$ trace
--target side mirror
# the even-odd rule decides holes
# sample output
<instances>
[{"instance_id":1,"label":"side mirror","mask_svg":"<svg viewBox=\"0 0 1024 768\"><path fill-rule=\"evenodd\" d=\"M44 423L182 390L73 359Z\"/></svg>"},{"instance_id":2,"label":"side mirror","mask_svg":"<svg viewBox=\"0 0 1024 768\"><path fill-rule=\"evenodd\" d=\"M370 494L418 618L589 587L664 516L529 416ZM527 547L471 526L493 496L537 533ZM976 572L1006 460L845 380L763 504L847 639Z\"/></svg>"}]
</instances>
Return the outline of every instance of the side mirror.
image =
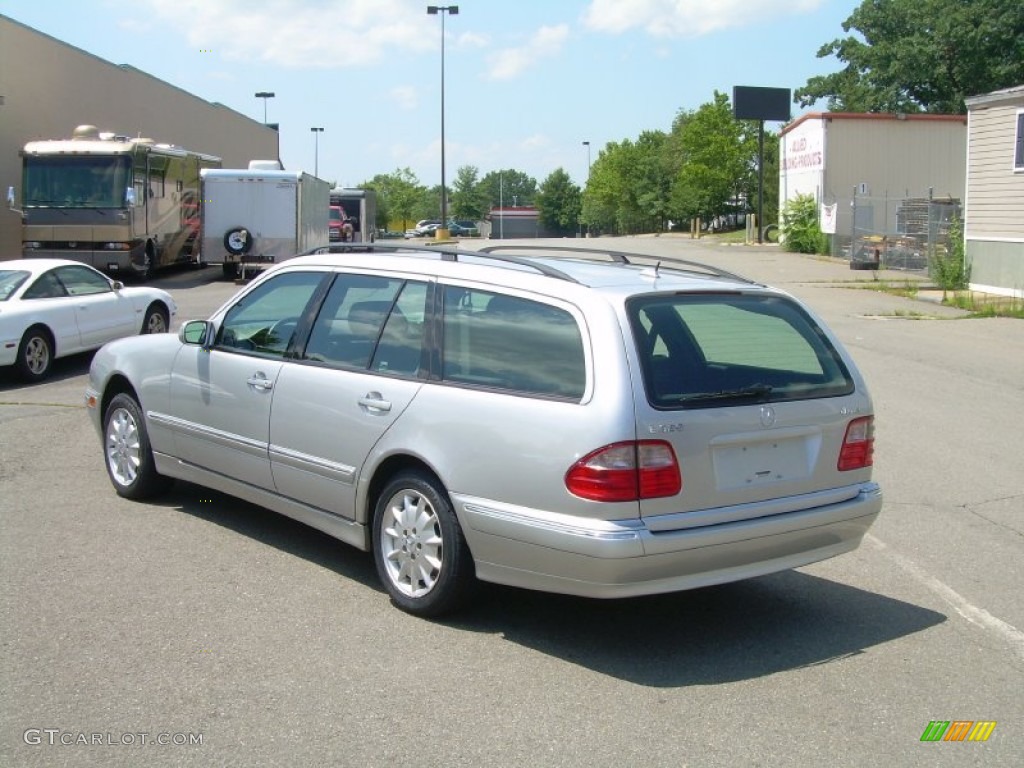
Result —
<instances>
[{"instance_id":1,"label":"side mirror","mask_svg":"<svg viewBox=\"0 0 1024 768\"><path fill-rule=\"evenodd\" d=\"M128 187L125 191L125 202L128 207L135 207L137 203L137 200L134 188Z\"/></svg>"},{"instance_id":2,"label":"side mirror","mask_svg":"<svg viewBox=\"0 0 1024 768\"><path fill-rule=\"evenodd\" d=\"M207 337L212 326L206 320L194 320L185 322L179 331L179 340L184 344L206 346Z\"/></svg>"},{"instance_id":3,"label":"side mirror","mask_svg":"<svg viewBox=\"0 0 1024 768\"><path fill-rule=\"evenodd\" d=\"M118 291L122 290L124 286L122 282L118 280L114 280L111 282L111 286L114 291Z\"/></svg>"},{"instance_id":4,"label":"side mirror","mask_svg":"<svg viewBox=\"0 0 1024 768\"><path fill-rule=\"evenodd\" d=\"M13 210L15 209L15 204L16 200L14 187L9 185L6 198L8 207Z\"/></svg>"}]
</instances>

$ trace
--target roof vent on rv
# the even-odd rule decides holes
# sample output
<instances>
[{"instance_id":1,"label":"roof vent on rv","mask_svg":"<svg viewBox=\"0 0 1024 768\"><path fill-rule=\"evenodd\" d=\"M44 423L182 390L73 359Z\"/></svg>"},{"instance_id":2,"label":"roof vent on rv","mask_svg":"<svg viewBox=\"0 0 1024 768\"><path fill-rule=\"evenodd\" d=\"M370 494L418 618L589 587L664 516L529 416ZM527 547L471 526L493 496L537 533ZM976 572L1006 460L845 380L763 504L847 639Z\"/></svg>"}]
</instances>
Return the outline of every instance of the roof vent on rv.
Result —
<instances>
[{"instance_id":1,"label":"roof vent on rv","mask_svg":"<svg viewBox=\"0 0 1024 768\"><path fill-rule=\"evenodd\" d=\"M258 171L279 170L283 170L283 164L278 160L249 160L248 169Z\"/></svg>"},{"instance_id":2,"label":"roof vent on rv","mask_svg":"<svg viewBox=\"0 0 1024 768\"><path fill-rule=\"evenodd\" d=\"M91 140L98 140L100 137L99 129L94 125L84 124L75 128L72 135L72 140L80 141Z\"/></svg>"}]
</instances>

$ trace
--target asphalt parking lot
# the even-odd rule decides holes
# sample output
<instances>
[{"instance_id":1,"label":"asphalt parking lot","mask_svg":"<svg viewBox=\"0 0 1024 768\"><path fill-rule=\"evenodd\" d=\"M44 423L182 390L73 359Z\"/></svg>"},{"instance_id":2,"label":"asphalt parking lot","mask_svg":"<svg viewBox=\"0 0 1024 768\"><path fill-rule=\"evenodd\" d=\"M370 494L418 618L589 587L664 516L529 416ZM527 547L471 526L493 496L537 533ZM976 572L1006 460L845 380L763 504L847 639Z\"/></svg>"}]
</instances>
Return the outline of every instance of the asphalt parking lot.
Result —
<instances>
[{"instance_id":1,"label":"asphalt parking lot","mask_svg":"<svg viewBox=\"0 0 1024 768\"><path fill-rule=\"evenodd\" d=\"M790 290L809 303L848 347L869 382L876 408L875 476L886 492L883 513L860 550L825 563L749 581L661 597L605 602L487 587L475 611L438 623L412 618L391 607L377 581L371 558L292 520L182 482L155 504L132 503L115 496L104 471L99 441L81 404L90 355L59 361L54 379L30 388L0 372L0 568L2 572L0 766L304 765L374 766L428 763L449 766L1018 766L1024 756L1024 465L1024 323L1015 319L967 319L960 310L858 288L853 283L918 280L918 275L859 273L834 260L787 254L773 247L723 247L677 238L628 238L618 243L623 249L702 260ZM210 314L237 289L214 268L163 275L155 283L171 291L180 305L177 321ZM931 721L995 721L985 742L921 742Z\"/></svg>"}]
</instances>

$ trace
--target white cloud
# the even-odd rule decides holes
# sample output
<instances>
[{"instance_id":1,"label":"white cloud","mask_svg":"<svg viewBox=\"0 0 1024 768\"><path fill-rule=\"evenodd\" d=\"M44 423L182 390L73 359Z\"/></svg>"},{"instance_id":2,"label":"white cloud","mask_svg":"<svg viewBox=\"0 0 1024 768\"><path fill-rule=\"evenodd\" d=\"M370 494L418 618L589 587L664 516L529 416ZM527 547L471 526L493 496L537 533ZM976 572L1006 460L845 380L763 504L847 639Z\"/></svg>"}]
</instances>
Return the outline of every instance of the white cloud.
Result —
<instances>
[{"instance_id":1,"label":"white cloud","mask_svg":"<svg viewBox=\"0 0 1024 768\"><path fill-rule=\"evenodd\" d=\"M592 0L583 15L583 24L592 30L616 34L636 28L642 29L652 36L662 38L678 38L697 37L725 29L750 25L780 16L810 12L821 6L824 0L607 0Z\"/></svg>"},{"instance_id":2,"label":"white cloud","mask_svg":"<svg viewBox=\"0 0 1024 768\"><path fill-rule=\"evenodd\" d=\"M490 38L486 35L474 32L466 32L459 35L456 39L456 46L463 49L472 48L483 48L490 44Z\"/></svg>"},{"instance_id":3,"label":"white cloud","mask_svg":"<svg viewBox=\"0 0 1024 768\"><path fill-rule=\"evenodd\" d=\"M557 26L542 26L524 46L501 50L488 57L489 67L487 78L494 80L506 80L514 78L532 66L536 65L541 59L557 55L562 49L569 34L569 25L562 24Z\"/></svg>"},{"instance_id":4,"label":"white cloud","mask_svg":"<svg viewBox=\"0 0 1024 768\"><path fill-rule=\"evenodd\" d=\"M294 69L307 69L370 65L378 62L391 50L430 50L437 42L423 34L425 19L422 8L400 0L219 0L144 0L162 22L180 28L196 51L211 50L227 60L242 61L258 60Z\"/></svg>"},{"instance_id":5,"label":"white cloud","mask_svg":"<svg viewBox=\"0 0 1024 768\"><path fill-rule=\"evenodd\" d=\"M398 86L391 89L390 94L393 103L403 110L413 110L419 105L418 90L413 86Z\"/></svg>"}]
</instances>

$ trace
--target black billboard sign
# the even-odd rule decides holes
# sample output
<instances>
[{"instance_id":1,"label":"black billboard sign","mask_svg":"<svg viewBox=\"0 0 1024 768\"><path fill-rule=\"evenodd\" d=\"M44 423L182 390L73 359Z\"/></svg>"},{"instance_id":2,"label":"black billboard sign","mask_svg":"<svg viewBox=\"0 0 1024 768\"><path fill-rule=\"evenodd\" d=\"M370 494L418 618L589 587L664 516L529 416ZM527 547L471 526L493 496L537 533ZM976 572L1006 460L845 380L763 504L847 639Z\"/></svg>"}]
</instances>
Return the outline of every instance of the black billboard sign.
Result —
<instances>
[{"instance_id":1,"label":"black billboard sign","mask_svg":"<svg viewBox=\"0 0 1024 768\"><path fill-rule=\"evenodd\" d=\"M747 86L733 86L733 110L735 119L746 119L780 121L786 122L790 119L791 89Z\"/></svg>"}]
</instances>

